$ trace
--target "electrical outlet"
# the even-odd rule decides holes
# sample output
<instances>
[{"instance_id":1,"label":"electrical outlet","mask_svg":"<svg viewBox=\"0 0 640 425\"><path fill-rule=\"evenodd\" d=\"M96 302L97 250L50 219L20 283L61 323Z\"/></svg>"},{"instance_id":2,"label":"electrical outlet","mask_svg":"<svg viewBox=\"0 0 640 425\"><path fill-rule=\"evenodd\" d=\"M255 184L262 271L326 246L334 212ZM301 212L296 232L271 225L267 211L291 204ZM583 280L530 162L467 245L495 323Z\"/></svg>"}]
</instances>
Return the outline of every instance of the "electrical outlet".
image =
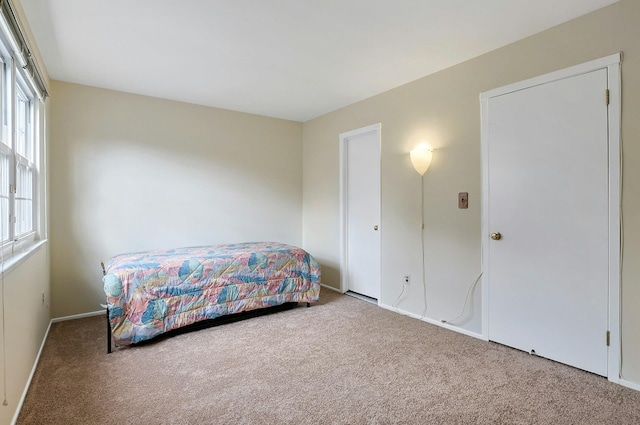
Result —
<instances>
[{"instance_id":1,"label":"electrical outlet","mask_svg":"<svg viewBox=\"0 0 640 425\"><path fill-rule=\"evenodd\" d=\"M406 275L404 276L403 277L403 283L406 285L410 285L411 277L410 275Z\"/></svg>"}]
</instances>

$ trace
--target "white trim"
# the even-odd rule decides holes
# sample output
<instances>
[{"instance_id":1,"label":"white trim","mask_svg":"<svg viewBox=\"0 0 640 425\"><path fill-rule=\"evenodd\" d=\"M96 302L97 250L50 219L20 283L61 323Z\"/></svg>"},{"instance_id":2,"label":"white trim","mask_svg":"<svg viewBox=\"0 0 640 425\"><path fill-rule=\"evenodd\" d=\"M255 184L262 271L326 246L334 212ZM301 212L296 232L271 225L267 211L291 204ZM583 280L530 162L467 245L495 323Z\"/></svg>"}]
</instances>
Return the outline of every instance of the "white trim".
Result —
<instances>
[{"instance_id":1,"label":"white trim","mask_svg":"<svg viewBox=\"0 0 640 425\"><path fill-rule=\"evenodd\" d=\"M488 267L488 263L489 239L487 236L490 232L489 227L489 218L488 214L489 208L489 175L488 171L489 159L489 148L488 146L489 134L487 125L489 116L488 113L488 99L481 94L480 96L481 102L481 171L482 175L481 210L481 261L483 274L481 280L481 300L482 310L481 314L482 332L482 339L489 342L489 313L488 309L489 303L488 290L490 278L490 271Z\"/></svg>"},{"instance_id":2,"label":"white trim","mask_svg":"<svg viewBox=\"0 0 640 425\"><path fill-rule=\"evenodd\" d=\"M620 383L621 365L620 311L621 297L621 245L620 224L621 204L621 148L620 143L621 125L621 95L620 72L621 52L612 55L485 92L480 94L481 108L481 150L482 172L482 251L487 254L489 239L489 212L488 150L489 136L486 124L488 120L488 99L531 87L607 68L608 87L610 94L610 101L608 109L609 191L609 275L608 326L610 333L610 344L608 352L607 376L610 382ZM487 255L483 254L482 264L484 272L482 280L482 338L489 341L489 313L488 308L490 272Z\"/></svg>"},{"instance_id":3,"label":"white trim","mask_svg":"<svg viewBox=\"0 0 640 425\"><path fill-rule=\"evenodd\" d=\"M621 378L618 383L623 386L637 391L640 391L640 384L635 383Z\"/></svg>"},{"instance_id":4,"label":"white trim","mask_svg":"<svg viewBox=\"0 0 640 425\"><path fill-rule=\"evenodd\" d=\"M51 323L56 323L66 321L85 318L90 317L102 315L103 315L107 314L105 310L99 310L101 311L96 311L67 316L60 317L51 319Z\"/></svg>"},{"instance_id":5,"label":"white trim","mask_svg":"<svg viewBox=\"0 0 640 425\"><path fill-rule=\"evenodd\" d=\"M608 327L610 334L610 343L608 355L608 380L619 384L621 375L621 355L622 351L621 332L621 249L621 202L622 198L621 153L621 72L620 65L621 55L617 54L619 62L608 65L607 69L609 96L608 118L609 158L609 310Z\"/></svg>"},{"instance_id":6,"label":"white trim","mask_svg":"<svg viewBox=\"0 0 640 425\"><path fill-rule=\"evenodd\" d=\"M420 320L424 322L466 335L474 338L484 340L483 335L478 333L474 332L458 327L432 319L427 317L423 317L419 315L409 312L405 310L395 308L392 306L384 304L379 302L378 306L391 311L416 319Z\"/></svg>"},{"instance_id":7,"label":"white trim","mask_svg":"<svg viewBox=\"0 0 640 425\"><path fill-rule=\"evenodd\" d=\"M346 142L351 138L377 132L378 136L378 141L381 149L381 122L364 127L339 134L339 152L340 182L340 279L340 292L345 293L348 289L348 274L347 270L348 266L347 255L347 241L346 237L347 231L347 203L346 199L347 157L346 151L347 147ZM381 279L382 274L381 265L381 260L378 272ZM382 259L382 245L380 242L380 259ZM380 288L378 288L378 294L377 299L380 299Z\"/></svg>"},{"instance_id":8,"label":"white trim","mask_svg":"<svg viewBox=\"0 0 640 425\"><path fill-rule=\"evenodd\" d=\"M26 397L29 388L34 375L45 344L52 324L54 322L50 321L44 336L39 350L37 354L32 368L27 380L20 399L18 401L14 415L10 424L15 425Z\"/></svg>"},{"instance_id":9,"label":"white trim","mask_svg":"<svg viewBox=\"0 0 640 425\"><path fill-rule=\"evenodd\" d=\"M339 221L340 253L340 291L343 293L348 290L348 283L346 269L347 260L346 262L347 249L346 244L347 242L345 237L347 228L346 221L347 212L346 214L346 169L347 165L346 154L346 143L344 143L343 134L339 135L339 169L340 167L339 205L340 223Z\"/></svg>"},{"instance_id":10,"label":"white trim","mask_svg":"<svg viewBox=\"0 0 640 425\"><path fill-rule=\"evenodd\" d=\"M609 66L621 63L621 53L617 53L612 55L563 69L504 86L481 93L480 98L481 102L489 99L495 97L558 80L564 79L587 73L600 69L608 68Z\"/></svg>"},{"instance_id":11,"label":"white trim","mask_svg":"<svg viewBox=\"0 0 640 425\"><path fill-rule=\"evenodd\" d=\"M335 288L331 286L325 284L321 284L320 286L329 290L343 294L345 293L338 288Z\"/></svg>"}]
</instances>

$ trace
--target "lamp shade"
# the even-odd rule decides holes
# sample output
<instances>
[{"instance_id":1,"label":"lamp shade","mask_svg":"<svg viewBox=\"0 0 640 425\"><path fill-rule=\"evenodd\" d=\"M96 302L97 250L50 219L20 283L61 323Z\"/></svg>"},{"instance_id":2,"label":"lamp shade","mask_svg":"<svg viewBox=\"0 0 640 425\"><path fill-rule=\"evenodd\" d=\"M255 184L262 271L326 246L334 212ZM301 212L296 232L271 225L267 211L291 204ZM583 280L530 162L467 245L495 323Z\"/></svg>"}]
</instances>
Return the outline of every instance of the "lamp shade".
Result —
<instances>
[{"instance_id":1,"label":"lamp shade","mask_svg":"<svg viewBox=\"0 0 640 425\"><path fill-rule=\"evenodd\" d=\"M411 161L415 169L420 175L424 175L428 169L431 163L433 154L431 149L425 145L421 145L410 152Z\"/></svg>"}]
</instances>

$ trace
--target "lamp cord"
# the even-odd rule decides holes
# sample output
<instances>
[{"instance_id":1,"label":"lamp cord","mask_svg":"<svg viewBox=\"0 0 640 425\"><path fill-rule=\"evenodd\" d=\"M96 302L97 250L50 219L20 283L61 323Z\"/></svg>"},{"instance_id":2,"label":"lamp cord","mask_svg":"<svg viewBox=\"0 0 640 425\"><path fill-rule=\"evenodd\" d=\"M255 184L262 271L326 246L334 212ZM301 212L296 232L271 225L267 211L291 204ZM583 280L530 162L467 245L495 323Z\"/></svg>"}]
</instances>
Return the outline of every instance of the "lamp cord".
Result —
<instances>
[{"instance_id":1,"label":"lamp cord","mask_svg":"<svg viewBox=\"0 0 640 425\"><path fill-rule=\"evenodd\" d=\"M424 201L424 173L421 177L421 238L422 260L422 279L424 299L424 309L422 314L422 318L426 317L427 307L427 292L426 279L425 256L425 241L424 237L425 227L425 221L424 216L425 212Z\"/></svg>"},{"instance_id":2,"label":"lamp cord","mask_svg":"<svg viewBox=\"0 0 640 425\"><path fill-rule=\"evenodd\" d=\"M422 319L426 317L427 305L427 292L426 281L425 258L425 249L424 230L425 226L424 219L424 174L421 177L421 243L422 265L422 279L424 299L424 308L422 313L421 318ZM397 307L405 291L405 285L403 284L401 292L393 306L396 311L400 313Z\"/></svg>"},{"instance_id":3,"label":"lamp cord","mask_svg":"<svg viewBox=\"0 0 640 425\"><path fill-rule=\"evenodd\" d=\"M444 323L450 323L464 315L469 298L469 296L472 290L477 284L482 276L483 272L480 272L480 273L476 278L470 285L468 289L466 294L464 303L461 312L456 316L450 319L442 319L441 322Z\"/></svg>"},{"instance_id":4,"label":"lamp cord","mask_svg":"<svg viewBox=\"0 0 640 425\"><path fill-rule=\"evenodd\" d=\"M398 307L397 307L399 303L400 302L405 290L405 286L403 283L401 292L393 305L393 307L397 313L403 314L399 309L398 311Z\"/></svg>"}]
</instances>

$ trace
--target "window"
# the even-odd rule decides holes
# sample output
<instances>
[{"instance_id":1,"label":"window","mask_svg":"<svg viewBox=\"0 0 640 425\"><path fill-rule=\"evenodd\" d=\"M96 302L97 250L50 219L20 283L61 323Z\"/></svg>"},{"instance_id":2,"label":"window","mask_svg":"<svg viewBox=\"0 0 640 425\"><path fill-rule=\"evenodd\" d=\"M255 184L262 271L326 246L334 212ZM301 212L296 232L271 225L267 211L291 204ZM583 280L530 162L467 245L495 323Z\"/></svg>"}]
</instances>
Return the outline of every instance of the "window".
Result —
<instances>
[{"instance_id":1,"label":"window","mask_svg":"<svg viewBox=\"0 0 640 425\"><path fill-rule=\"evenodd\" d=\"M45 85L26 39L22 33L11 1L2 1L0 9L0 271L5 272L26 257L22 253L27 254L46 238L45 196L44 145L44 100L48 95ZM7 262L12 257L16 260Z\"/></svg>"},{"instance_id":2,"label":"window","mask_svg":"<svg viewBox=\"0 0 640 425\"><path fill-rule=\"evenodd\" d=\"M0 250L4 258L28 247L41 237L38 233L40 229L39 223L38 198L39 194L38 185L40 153L37 120L37 109L36 105L39 100L23 69L16 64L2 44L0 50L3 57L0 63L0 115L2 119L2 130L0 134Z\"/></svg>"},{"instance_id":3,"label":"window","mask_svg":"<svg viewBox=\"0 0 640 425\"><path fill-rule=\"evenodd\" d=\"M32 123L32 113L33 95L30 99L20 87L16 87L16 143L15 156L16 168L15 213L15 236L20 237L29 233L35 231L33 224L34 208L34 179L35 175L34 170L34 145Z\"/></svg>"}]
</instances>

